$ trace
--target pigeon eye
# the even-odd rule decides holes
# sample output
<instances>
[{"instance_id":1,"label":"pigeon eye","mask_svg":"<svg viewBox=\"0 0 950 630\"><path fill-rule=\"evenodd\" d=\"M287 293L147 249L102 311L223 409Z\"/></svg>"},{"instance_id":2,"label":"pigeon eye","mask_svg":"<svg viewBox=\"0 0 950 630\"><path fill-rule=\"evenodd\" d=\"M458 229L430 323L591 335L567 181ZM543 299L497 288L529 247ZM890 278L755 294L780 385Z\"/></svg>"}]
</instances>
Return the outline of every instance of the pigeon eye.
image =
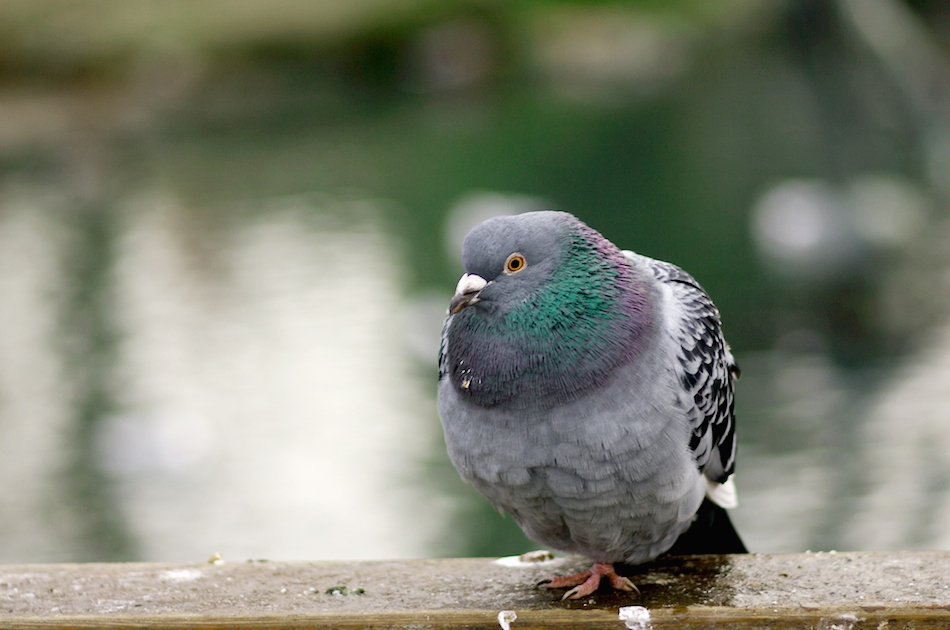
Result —
<instances>
[{"instance_id":1,"label":"pigeon eye","mask_svg":"<svg viewBox=\"0 0 950 630\"><path fill-rule=\"evenodd\" d=\"M511 254L507 259L505 265L505 272L509 274L515 273L523 269L527 263L523 255L517 252Z\"/></svg>"}]
</instances>

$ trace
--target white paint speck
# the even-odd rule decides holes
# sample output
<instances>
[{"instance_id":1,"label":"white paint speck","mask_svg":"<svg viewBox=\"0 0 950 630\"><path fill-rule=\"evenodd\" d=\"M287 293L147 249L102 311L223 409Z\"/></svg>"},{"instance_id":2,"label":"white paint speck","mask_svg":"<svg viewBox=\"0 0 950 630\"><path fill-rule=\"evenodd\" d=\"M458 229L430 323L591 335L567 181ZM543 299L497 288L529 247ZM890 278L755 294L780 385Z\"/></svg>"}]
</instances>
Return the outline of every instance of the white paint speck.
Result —
<instances>
[{"instance_id":1,"label":"white paint speck","mask_svg":"<svg viewBox=\"0 0 950 630\"><path fill-rule=\"evenodd\" d=\"M508 567L513 567L526 566L528 563L523 563L518 555L503 557L493 561L497 564Z\"/></svg>"},{"instance_id":2,"label":"white paint speck","mask_svg":"<svg viewBox=\"0 0 950 630\"><path fill-rule=\"evenodd\" d=\"M630 630L652 630L651 617L648 609L642 606L627 606L619 608L619 619L624 622L626 627Z\"/></svg>"},{"instance_id":3,"label":"white paint speck","mask_svg":"<svg viewBox=\"0 0 950 630\"><path fill-rule=\"evenodd\" d=\"M559 559L548 551L544 550L540 550L518 555L499 558L493 562L497 564L508 567L524 567L539 566L554 562Z\"/></svg>"},{"instance_id":4,"label":"white paint speck","mask_svg":"<svg viewBox=\"0 0 950 630\"><path fill-rule=\"evenodd\" d=\"M514 610L503 610L498 613L497 619L500 626L502 630L510 630L510 624L518 618Z\"/></svg>"},{"instance_id":5,"label":"white paint speck","mask_svg":"<svg viewBox=\"0 0 950 630\"><path fill-rule=\"evenodd\" d=\"M203 576L200 570L194 569L177 569L162 572L159 577L162 580L177 582L184 582L196 580Z\"/></svg>"}]
</instances>

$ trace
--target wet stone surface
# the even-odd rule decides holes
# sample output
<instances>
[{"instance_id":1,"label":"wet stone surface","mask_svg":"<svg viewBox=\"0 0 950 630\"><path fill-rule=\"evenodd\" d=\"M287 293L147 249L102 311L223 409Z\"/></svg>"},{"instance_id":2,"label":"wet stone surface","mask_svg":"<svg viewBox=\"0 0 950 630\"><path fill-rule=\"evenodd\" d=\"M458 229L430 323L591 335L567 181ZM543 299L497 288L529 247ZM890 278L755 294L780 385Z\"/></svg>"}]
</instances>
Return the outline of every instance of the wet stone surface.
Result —
<instances>
[{"instance_id":1,"label":"wet stone surface","mask_svg":"<svg viewBox=\"0 0 950 630\"><path fill-rule=\"evenodd\" d=\"M516 611L523 615L532 611L609 610L613 616L624 606L644 606L654 613L676 615L703 608L754 611L844 609L875 612L894 607L950 608L950 552L897 553L828 553L773 555L669 557L641 567L618 567L619 572L630 577L642 593L620 593L604 588L579 601L561 602L562 590L539 589L535 584L544 578L585 570L589 563L575 556L536 562L459 559L357 562L225 562L217 564L89 564L0 566L0 620L79 617L180 616L242 617L282 615L409 614L444 611L448 613Z\"/></svg>"}]
</instances>

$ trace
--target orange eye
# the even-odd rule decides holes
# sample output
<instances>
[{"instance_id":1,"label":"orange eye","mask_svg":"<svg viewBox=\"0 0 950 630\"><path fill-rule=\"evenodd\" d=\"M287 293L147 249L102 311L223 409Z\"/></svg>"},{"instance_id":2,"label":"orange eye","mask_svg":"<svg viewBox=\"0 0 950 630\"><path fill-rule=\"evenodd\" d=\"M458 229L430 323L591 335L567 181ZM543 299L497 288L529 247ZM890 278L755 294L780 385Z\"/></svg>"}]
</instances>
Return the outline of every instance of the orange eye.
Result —
<instances>
[{"instance_id":1,"label":"orange eye","mask_svg":"<svg viewBox=\"0 0 950 630\"><path fill-rule=\"evenodd\" d=\"M527 264L526 260L522 254L516 252L511 254L507 259L505 265L505 272L509 274L515 273L523 269Z\"/></svg>"}]
</instances>

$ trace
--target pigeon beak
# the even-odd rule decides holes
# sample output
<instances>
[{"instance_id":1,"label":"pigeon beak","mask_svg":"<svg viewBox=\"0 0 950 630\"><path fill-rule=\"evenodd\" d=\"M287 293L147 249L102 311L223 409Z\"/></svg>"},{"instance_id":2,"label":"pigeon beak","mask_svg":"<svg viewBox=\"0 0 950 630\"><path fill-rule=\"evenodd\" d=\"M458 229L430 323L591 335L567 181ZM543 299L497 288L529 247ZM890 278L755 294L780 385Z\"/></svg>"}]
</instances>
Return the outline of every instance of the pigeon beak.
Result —
<instances>
[{"instance_id":1,"label":"pigeon beak","mask_svg":"<svg viewBox=\"0 0 950 630\"><path fill-rule=\"evenodd\" d=\"M455 294L450 303L449 308L449 314L454 315L465 308L479 302L479 292L489 283L483 278L474 274L464 274L459 281L456 290Z\"/></svg>"}]
</instances>

